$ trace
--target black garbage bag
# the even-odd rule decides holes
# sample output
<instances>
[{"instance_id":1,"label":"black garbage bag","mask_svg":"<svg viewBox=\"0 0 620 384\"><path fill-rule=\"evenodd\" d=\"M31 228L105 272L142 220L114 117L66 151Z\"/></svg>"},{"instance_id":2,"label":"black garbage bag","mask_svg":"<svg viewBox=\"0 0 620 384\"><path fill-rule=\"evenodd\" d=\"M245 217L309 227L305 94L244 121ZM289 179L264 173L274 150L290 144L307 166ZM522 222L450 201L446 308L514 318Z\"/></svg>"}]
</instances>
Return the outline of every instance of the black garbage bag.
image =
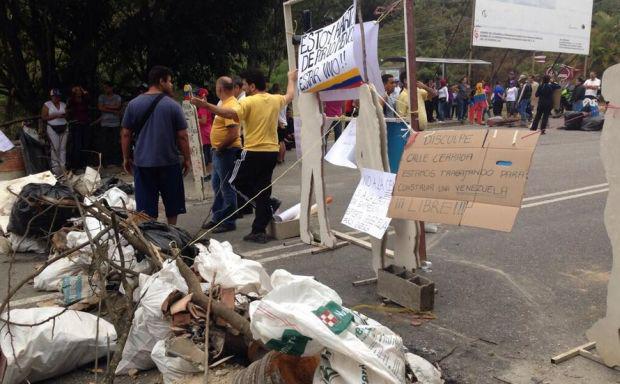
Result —
<instances>
[{"instance_id":1,"label":"black garbage bag","mask_svg":"<svg viewBox=\"0 0 620 384\"><path fill-rule=\"evenodd\" d=\"M33 136L24 129L20 131L19 138L21 144L26 173L29 175L46 171L50 169L49 156L46 151L46 143L37 136Z\"/></svg>"},{"instance_id":2,"label":"black garbage bag","mask_svg":"<svg viewBox=\"0 0 620 384\"><path fill-rule=\"evenodd\" d=\"M153 221L150 221L139 224L138 226L145 238L153 243L169 256L173 256L171 248L171 242L176 243L176 248L181 249L181 254L186 264L191 265L198 253L198 249L195 245L187 246L192 240L190 234L186 231L178 227L171 225Z\"/></svg>"},{"instance_id":3,"label":"black garbage bag","mask_svg":"<svg viewBox=\"0 0 620 384\"><path fill-rule=\"evenodd\" d=\"M564 124L565 130L579 130L583 121L584 115L580 112L566 112L564 115Z\"/></svg>"},{"instance_id":4,"label":"black garbage bag","mask_svg":"<svg viewBox=\"0 0 620 384\"><path fill-rule=\"evenodd\" d=\"M41 183L30 183L23 187L18 199L12 208L7 231L22 236L27 236L31 238L43 238L58 230L67 223L68 219L80 215L76 207L69 205L75 202L72 189L59 183L52 185ZM67 200L65 205L57 205L45 200L46 198L54 201ZM30 221L30 228L27 227Z\"/></svg>"},{"instance_id":5,"label":"black garbage bag","mask_svg":"<svg viewBox=\"0 0 620 384\"><path fill-rule=\"evenodd\" d=\"M582 124L581 126L581 130L586 131L598 131L602 130L604 123L604 117L602 116L597 116L593 117L588 117L584 119Z\"/></svg>"},{"instance_id":6,"label":"black garbage bag","mask_svg":"<svg viewBox=\"0 0 620 384\"><path fill-rule=\"evenodd\" d=\"M102 185L96 190L92 193L96 196L98 196L104 193L110 189L114 187L118 188L129 195L133 195L135 191L133 186L116 177L109 177L111 178L104 179Z\"/></svg>"}]
</instances>

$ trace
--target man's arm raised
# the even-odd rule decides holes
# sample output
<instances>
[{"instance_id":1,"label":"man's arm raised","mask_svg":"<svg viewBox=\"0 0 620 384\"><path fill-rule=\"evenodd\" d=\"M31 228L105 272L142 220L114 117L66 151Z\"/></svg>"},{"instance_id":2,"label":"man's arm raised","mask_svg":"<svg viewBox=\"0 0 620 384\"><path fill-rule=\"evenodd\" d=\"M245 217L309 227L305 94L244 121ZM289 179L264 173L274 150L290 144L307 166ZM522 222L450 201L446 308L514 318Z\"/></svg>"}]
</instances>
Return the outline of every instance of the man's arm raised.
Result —
<instances>
[{"instance_id":1,"label":"man's arm raised","mask_svg":"<svg viewBox=\"0 0 620 384\"><path fill-rule=\"evenodd\" d=\"M203 107L207 109L214 114L222 117L227 119L231 119L237 122L240 120L237 114L233 109L229 108L218 107L218 106L207 102L201 99L193 96L190 102L194 105L198 107Z\"/></svg>"}]
</instances>

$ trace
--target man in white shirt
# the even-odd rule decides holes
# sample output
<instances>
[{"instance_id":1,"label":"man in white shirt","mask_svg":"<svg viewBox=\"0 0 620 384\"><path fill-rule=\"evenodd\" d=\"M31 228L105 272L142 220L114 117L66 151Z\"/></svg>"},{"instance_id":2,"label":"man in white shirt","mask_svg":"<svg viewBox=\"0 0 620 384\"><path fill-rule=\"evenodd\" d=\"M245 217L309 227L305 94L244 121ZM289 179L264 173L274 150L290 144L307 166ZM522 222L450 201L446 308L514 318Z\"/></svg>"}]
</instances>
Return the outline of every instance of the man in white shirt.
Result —
<instances>
[{"instance_id":1,"label":"man in white shirt","mask_svg":"<svg viewBox=\"0 0 620 384\"><path fill-rule=\"evenodd\" d=\"M597 99L599 91L601 87L601 80L596 77L596 72L592 71L590 74L590 78L584 82L585 92L585 98L592 99Z\"/></svg>"}]
</instances>

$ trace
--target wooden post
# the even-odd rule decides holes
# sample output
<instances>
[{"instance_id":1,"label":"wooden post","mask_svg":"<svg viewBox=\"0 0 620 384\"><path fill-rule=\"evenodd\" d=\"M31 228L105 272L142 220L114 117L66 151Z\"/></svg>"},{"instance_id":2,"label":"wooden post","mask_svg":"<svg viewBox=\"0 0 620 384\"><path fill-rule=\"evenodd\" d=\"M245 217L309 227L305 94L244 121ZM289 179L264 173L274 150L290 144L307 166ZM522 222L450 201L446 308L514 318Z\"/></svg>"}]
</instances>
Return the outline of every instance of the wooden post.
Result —
<instances>
[{"instance_id":1,"label":"wooden post","mask_svg":"<svg viewBox=\"0 0 620 384\"><path fill-rule=\"evenodd\" d=\"M405 29L406 49L406 67L409 90L410 114L410 122L411 126L414 131L420 131L418 116L418 101L417 88L416 65L416 41L415 30L414 7L414 0L404 0ZM425 231L424 222L418 222L417 241L417 253L420 261L426 261L426 256Z\"/></svg>"},{"instance_id":2,"label":"wooden post","mask_svg":"<svg viewBox=\"0 0 620 384\"><path fill-rule=\"evenodd\" d=\"M470 33L470 43L469 58L470 62L472 60L473 56L473 37L474 29L475 21L474 23L475 17L475 0L472 1L470 0L470 3L474 3L472 5L471 28ZM471 62L468 65L468 80L471 85L471 70L472 66Z\"/></svg>"}]
</instances>

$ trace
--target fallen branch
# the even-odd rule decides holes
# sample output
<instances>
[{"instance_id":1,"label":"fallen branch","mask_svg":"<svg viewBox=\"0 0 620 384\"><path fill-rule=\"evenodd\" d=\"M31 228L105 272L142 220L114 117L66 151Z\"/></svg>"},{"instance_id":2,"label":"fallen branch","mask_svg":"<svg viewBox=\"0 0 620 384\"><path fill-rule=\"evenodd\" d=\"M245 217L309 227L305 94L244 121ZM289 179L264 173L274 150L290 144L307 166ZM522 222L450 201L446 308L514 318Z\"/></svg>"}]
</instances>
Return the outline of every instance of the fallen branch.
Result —
<instances>
[{"instance_id":1,"label":"fallen branch","mask_svg":"<svg viewBox=\"0 0 620 384\"><path fill-rule=\"evenodd\" d=\"M211 309L214 315L223 319L235 329L239 331L243 335L245 340L248 344L254 340L250 327L250 323L245 318L234 311L228 308L223 304L217 301L213 301L211 304ZM209 298L202 290L199 279L194 273L181 259L177 259L176 262L178 269L185 280L189 288L189 292L193 293L192 300L194 303L204 308L209 308Z\"/></svg>"}]
</instances>

